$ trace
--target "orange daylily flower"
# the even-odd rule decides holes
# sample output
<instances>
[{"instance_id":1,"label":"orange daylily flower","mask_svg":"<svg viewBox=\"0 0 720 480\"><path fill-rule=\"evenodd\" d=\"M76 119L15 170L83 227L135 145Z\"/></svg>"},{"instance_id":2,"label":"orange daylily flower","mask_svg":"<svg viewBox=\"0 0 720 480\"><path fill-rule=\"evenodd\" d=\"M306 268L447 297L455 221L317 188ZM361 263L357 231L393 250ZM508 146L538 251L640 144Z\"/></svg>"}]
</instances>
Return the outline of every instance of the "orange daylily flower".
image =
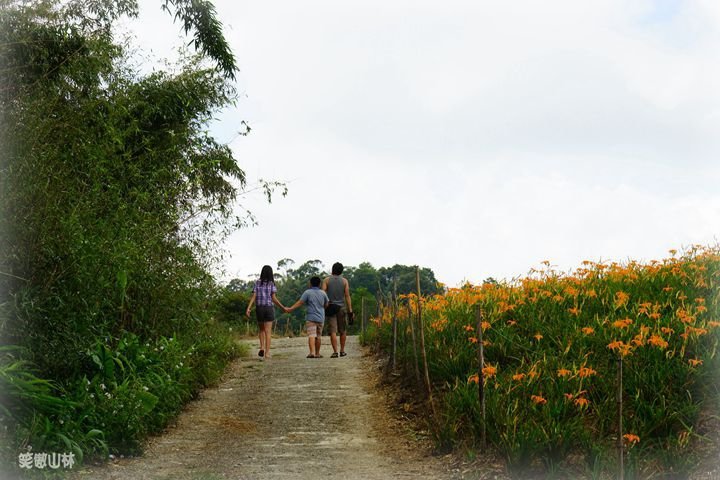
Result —
<instances>
[{"instance_id":1,"label":"orange daylily flower","mask_svg":"<svg viewBox=\"0 0 720 480\"><path fill-rule=\"evenodd\" d=\"M594 328L590 327L584 327L580 330L586 335L591 335L595 333L595 332Z\"/></svg>"},{"instance_id":2,"label":"orange daylily flower","mask_svg":"<svg viewBox=\"0 0 720 480\"><path fill-rule=\"evenodd\" d=\"M628 301L630 297L627 293L620 291L618 291L615 296L615 305L616 307L620 307L626 304Z\"/></svg>"},{"instance_id":3,"label":"orange daylily flower","mask_svg":"<svg viewBox=\"0 0 720 480\"><path fill-rule=\"evenodd\" d=\"M558 370L557 371L557 375L560 377L565 377L571 375L572 372L570 370L564 369L560 369Z\"/></svg>"},{"instance_id":4,"label":"orange daylily flower","mask_svg":"<svg viewBox=\"0 0 720 480\"><path fill-rule=\"evenodd\" d=\"M628 434L624 434L623 437L628 443L633 444L638 443L640 440L639 436L629 433Z\"/></svg>"},{"instance_id":5,"label":"orange daylily flower","mask_svg":"<svg viewBox=\"0 0 720 480\"><path fill-rule=\"evenodd\" d=\"M542 405L547 403L547 400L541 396L536 395L532 395L531 398L531 400L535 403L539 405Z\"/></svg>"},{"instance_id":6,"label":"orange daylily flower","mask_svg":"<svg viewBox=\"0 0 720 480\"><path fill-rule=\"evenodd\" d=\"M693 367L699 366L703 364L703 360L699 359L690 359L689 358L688 363Z\"/></svg>"},{"instance_id":7,"label":"orange daylily flower","mask_svg":"<svg viewBox=\"0 0 720 480\"><path fill-rule=\"evenodd\" d=\"M597 373L594 369L586 367L581 367L578 371L578 376L582 378L585 378L594 375L598 374Z\"/></svg>"},{"instance_id":8,"label":"orange daylily flower","mask_svg":"<svg viewBox=\"0 0 720 480\"><path fill-rule=\"evenodd\" d=\"M631 319L627 318L621 320L617 320L612 323L612 326L619 329L624 329L629 327L633 322Z\"/></svg>"},{"instance_id":9,"label":"orange daylily flower","mask_svg":"<svg viewBox=\"0 0 720 480\"><path fill-rule=\"evenodd\" d=\"M657 335L651 335L647 342L650 343L650 344L663 349L668 347L668 342L666 341L661 337Z\"/></svg>"},{"instance_id":10,"label":"orange daylily flower","mask_svg":"<svg viewBox=\"0 0 720 480\"><path fill-rule=\"evenodd\" d=\"M590 402L589 401L587 398L582 397L574 399L574 403L575 405L581 407L581 408L584 407L588 406Z\"/></svg>"}]
</instances>

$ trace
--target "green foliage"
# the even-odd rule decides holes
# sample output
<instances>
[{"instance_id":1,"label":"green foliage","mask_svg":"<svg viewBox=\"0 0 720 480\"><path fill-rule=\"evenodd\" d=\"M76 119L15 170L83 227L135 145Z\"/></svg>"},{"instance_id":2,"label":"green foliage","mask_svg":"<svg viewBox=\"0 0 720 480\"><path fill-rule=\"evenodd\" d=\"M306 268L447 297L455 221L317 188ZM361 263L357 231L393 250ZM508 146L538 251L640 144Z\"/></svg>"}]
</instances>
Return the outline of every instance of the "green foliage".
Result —
<instances>
[{"instance_id":1,"label":"green foliage","mask_svg":"<svg viewBox=\"0 0 720 480\"><path fill-rule=\"evenodd\" d=\"M234 56L222 32L222 25L217 19L214 5L208 0L165 0L161 7L166 11L171 12L171 4L175 9L174 16L176 20L181 20L185 33L195 32L193 43L196 48L217 62L219 67L229 78L234 79L237 68Z\"/></svg>"},{"instance_id":2,"label":"green foliage","mask_svg":"<svg viewBox=\"0 0 720 480\"><path fill-rule=\"evenodd\" d=\"M216 381L228 360L238 353L226 327L213 320L229 312L217 310L222 293L209 272L216 259L216 248L223 236L248 220L233 216L237 194L245 188L247 178L227 147L208 135L207 124L219 110L233 103L236 94L230 82L236 67L211 2L167 1L186 30L195 34L195 46L220 66L208 67L201 56L184 60L175 73L158 72L142 77L130 67L122 48L113 42L112 25L121 15L137 16L137 0L72 0L67 2L7 0L0 10L0 109L0 194L0 334L4 347L0 347L1 420L13 448L73 450L78 455L138 451L146 434L161 429L202 386ZM265 182L266 194L280 184Z\"/></svg>"},{"instance_id":3,"label":"green foliage","mask_svg":"<svg viewBox=\"0 0 720 480\"><path fill-rule=\"evenodd\" d=\"M647 476L659 471L682 477L697 460L697 454L707 448L695 433L701 409L717 417L720 404L717 349L720 344L720 253L717 248L692 248L682 256L642 265L632 261L628 265L586 263L574 273L562 274L548 269L512 283L494 282L465 287L422 299L429 374L434 387L438 415L430 423L439 446L451 447L478 443L483 424L478 397L478 340L476 307L484 313L483 337L485 362L486 433L488 441L507 460L509 469L523 477L528 475L578 472L599 476L616 474L618 359L623 358L623 434L638 435L639 444L626 437L628 475ZM405 309L400 309L399 361L412 376L414 355L408 332L410 323ZM390 310L385 309L378 332L370 334L387 351L392 345ZM417 298L411 294L407 300L416 308Z\"/></svg>"},{"instance_id":4,"label":"green foliage","mask_svg":"<svg viewBox=\"0 0 720 480\"><path fill-rule=\"evenodd\" d=\"M382 267L378 270L368 262L362 262L356 267L346 267L344 275L350 282L352 288L364 288L374 296L380 295L387 298L392 295L396 283L397 294L402 295L417 292L416 281L416 266L401 265L397 264L391 267ZM423 294L437 294L441 289L433 271L423 266L420 270L420 283Z\"/></svg>"}]
</instances>

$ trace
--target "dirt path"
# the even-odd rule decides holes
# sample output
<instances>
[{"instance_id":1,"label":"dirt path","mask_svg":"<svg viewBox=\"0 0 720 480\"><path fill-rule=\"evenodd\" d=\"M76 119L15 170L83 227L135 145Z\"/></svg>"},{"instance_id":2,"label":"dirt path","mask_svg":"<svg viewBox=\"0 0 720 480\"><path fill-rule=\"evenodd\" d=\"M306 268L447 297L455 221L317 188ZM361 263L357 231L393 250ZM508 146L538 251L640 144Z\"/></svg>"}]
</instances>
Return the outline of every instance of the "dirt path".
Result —
<instances>
[{"instance_id":1,"label":"dirt path","mask_svg":"<svg viewBox=\"0 0 720 480\"><path fill-rule=\"evenodd\" d=\"M334 477L340 479L434 478L438 479L461 478L461 472L451 467L446 459L431 456L414 442L402 425L389 412L387 400L375 388L377 370L369 357L363 357L356 337L348 337L348 357L331 359L329 346L324 345L323 359L307 359L307 338L273 339L273 359L262 361L256 356L242 359L232 363L219 387L207 390L182 413L175 426L151 441L143 457L130 459L119 459L105 466L86 468L77 478L128 479L313 479Z\"/></svg>"}]
</instances>

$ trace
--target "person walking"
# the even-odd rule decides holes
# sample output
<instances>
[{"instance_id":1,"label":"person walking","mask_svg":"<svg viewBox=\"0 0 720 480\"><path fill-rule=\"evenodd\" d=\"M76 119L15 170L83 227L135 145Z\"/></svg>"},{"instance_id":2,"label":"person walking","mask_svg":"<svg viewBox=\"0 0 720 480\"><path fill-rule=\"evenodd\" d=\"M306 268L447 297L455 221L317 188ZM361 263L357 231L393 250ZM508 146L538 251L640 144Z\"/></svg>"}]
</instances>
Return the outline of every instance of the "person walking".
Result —
<instances>
[{"instance_id":1,"label":"person walking","mask_svg":"<svg viewBox=\"0 0 720 480\"><path fill-rule=\"evenodd\" d=\"M304 304L306 307L306 326L308 337L309 354L306 358L323 358L320 354L321 340L323 326L325 319L325 309L329 303L328 295L320 289L321 281L319 277L315 276L310 279L310 288L303 293L298 301L289 308L285 308L285 312L289 313Z\"/></svg>"},{"instance_id":2,"label":"person walking","mask_svg":"<svg viewBox=\"0 0 720 480\"><path fill-rule=\"evenodd\" d=\"M347 321L352 322L353 315L349 283L347 279L341 276L345 267L339 262L333 264L330 277L325 278L322 285L322 289L327 293L331 305L327 315L327 320L333 351L331 358L343 357L347 355L345 351L345 347L347 334ZM340 339L340 350L338 354L338 345L337 337L339 333Z\"/></svg>"},{"instance_id":3,"label":"person walking","mask_svg":"<svg viewBox=\"0 0 720 480\"><path fill-rule=\"evenodd\" d=\"M265 358L271 358L270 349L271 343L272 325L275 318L274 304L285 310L286 308L278 299L276 295L277 289L274 280L273 270L268 264L262 267L259 280L255 282L252 295L246 311L246 316L250 317L251 308L255 302L256 306L256 317L258 325L258 333L260 344L258 355Z\"/></svg>"}]
</instances>

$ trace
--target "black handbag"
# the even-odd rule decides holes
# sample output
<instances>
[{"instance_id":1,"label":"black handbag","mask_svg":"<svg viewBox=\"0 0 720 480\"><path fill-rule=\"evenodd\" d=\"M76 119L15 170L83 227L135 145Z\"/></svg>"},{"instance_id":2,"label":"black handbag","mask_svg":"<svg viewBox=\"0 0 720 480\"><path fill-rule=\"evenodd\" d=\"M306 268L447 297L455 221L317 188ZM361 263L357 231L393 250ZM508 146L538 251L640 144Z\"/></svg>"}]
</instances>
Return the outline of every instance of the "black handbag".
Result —
<instances>
[{"instance_id":1,"label":"black handbag","mask_svg":"<svg viewBox=\"0 0 720 480\"><path fill-rule=\"evenodd\" d=\"M325 315L326 317L330 317L334 316L339 312L342 307L339 305L330 303L325 309Z\"/></svg>"}]
</instances>

